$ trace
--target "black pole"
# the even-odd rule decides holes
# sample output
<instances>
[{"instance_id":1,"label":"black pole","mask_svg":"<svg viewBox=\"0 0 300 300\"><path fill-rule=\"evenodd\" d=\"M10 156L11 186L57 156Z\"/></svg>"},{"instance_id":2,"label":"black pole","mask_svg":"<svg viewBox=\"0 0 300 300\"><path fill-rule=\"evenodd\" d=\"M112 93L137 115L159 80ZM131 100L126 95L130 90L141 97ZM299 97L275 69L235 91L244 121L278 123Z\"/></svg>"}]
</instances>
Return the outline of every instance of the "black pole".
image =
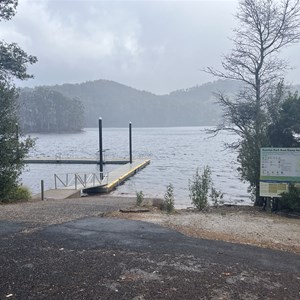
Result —
<instances>
[{"instance_id":1,"label":"black pole","mask_svg":"<svg viewBox=\"0 0 300 300\"><path fill-rule=\"evenodd\" d=\"M18 123L15 124L16 128L16 139L18 142L19 138L19 128Z\"/></svg>"},{"instance_id":2,"label":"black pole","mask_svg":"<svg viewBox=\"0 0 300 300\"><path fill-rule=\"evenodd\" d=\"M44 200L44 180L41 180L41 200Z\"/></svg>"},{"instance_id":3,"label":"black pole","mask_svg":"<svg viewBox=\"0 0 300 300\"><path fill-rule=\"evenodd\" d=\"M102 138L102 118L99 118L99 157L100 173L100 178L102 181L103 177L103 155Z\"/></svg>"},{"instance_id":4,"label":"black pole","mask_svg":"<svg viewBox=\"0 0 300 300\"><path fill-rule=\"evenodd\" d=\"M16 129L16 150L17 160L19 157L19 127L18 123L15 123Z\"/></svg>"},{"instance_id":5,"label":"black pole","mask_svg":"<svg viewBox=\"0 0 300 300\"><path fill-rule=\"evenodd\" d=\"M132 165L132 124L130 121L129 126L129 150L130 162Z\"/></svg>"}]
</instances>

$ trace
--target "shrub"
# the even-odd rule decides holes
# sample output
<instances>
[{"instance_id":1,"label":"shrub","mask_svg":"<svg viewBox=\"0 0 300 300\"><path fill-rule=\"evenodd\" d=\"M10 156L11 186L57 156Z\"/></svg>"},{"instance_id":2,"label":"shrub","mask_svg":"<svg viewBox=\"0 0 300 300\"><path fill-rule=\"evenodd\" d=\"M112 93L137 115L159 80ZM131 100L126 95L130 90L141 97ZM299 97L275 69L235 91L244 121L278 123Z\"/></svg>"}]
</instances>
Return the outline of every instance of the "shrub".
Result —
<instances>
[{"instance_id":1,"label":"shrub","mask_svg":"<svg viewBox=\"0 0 300 300\"><path fill-rule=\"evenodd\" d=\"M210 198L212 202L214 207L218 207L221 204L223 204L223 193L221 191L217 191L212 185L211 190Z\"/></svg>"},{"instance_id":2,"label":"shrub","mask_svg":"<svg viewBox=\"0 0 300 300\"><path fill-rule=\"evenodd\" d=\"M1 202L6 202L23 201L27 201L31 199L31 193L27 187L25 186L16 186L14 190L9 193L9 195Z\"/></svg>"},{"instance_id":3,"label":"shrub","mask_svg":"<svg viewBox=\"0 0 300 300\"><path fill-rule=\"evenodd\" d=\"M284 192L281 194L281 198L279 199L280 207L283 209L288 209L295 212L300 212L300 188L295 186L294 184L291 184L290 183L288 192Z\"/></svg>"},{"instance_id":4,"label":"shrub","mask_svg":"<svg viewBox=\"0 0 300 300\"><path fill-rule=\"evenodd\" d=\"M142 203L144 199L144 195L142 191L138 191L140 192L136 192L136 204L137 206L141 206Z\"/></svg>"},{"instance_id":5,"label":"shrub","mask_svg":"<svg viewBox=\"0 0 300 300\"><path fill-rule=\"evenodd\" d=\"M198 210L202 210L208 206L209 197L216 207L217 205L218 207L220 199L222 199L223 195L220 191L218 191L214 188L211 176L211 170L209 166L205 166L202 174L200 176L198 168L193 178L189 183L190 196L192 203ZM210 190L210 195L209 193Z\"/></svg>"},{"instance_id":6,"label":"shrub","mask_svg":"<svg viewBox=\"0 0 300 300\"><path fill-rule=\"evenodd\" d=\"M170 183L167 187L167 189L164 196L163 208L168 212L166 213L172 213L175 209L175 202L174 198L173 185L171 184Z\"/></svg>"}]
</instances>

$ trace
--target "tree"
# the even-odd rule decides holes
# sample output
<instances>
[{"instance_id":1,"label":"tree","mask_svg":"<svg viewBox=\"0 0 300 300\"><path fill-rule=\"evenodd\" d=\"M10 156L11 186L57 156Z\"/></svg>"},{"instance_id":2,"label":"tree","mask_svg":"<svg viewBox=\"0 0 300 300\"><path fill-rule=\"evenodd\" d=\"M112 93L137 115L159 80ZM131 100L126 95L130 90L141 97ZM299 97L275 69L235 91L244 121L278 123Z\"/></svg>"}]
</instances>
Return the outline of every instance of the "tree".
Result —
<instances>
[{"instance_id":1,"label":"tree","mask_svg":"<svg viewBox=\"0 0 300 300\"><path fill-rule=\"evenodd\" d=\"M277 115L273 121L268 127L267 134L269 141L271 147L300 147L300 136L299 138L300 130L300 98L297 92L293 94L289 93L288 95L280 105Z\"/></svg>"},{"instance_id":2,"label":"tree","mask_svg":"<svg viewBox=\"0 0 300 300\"><path fill-rule=\"evenodd\" d=\"M33 141L28 138L23 141L19 141L16 107L16 97L17 99L16 89L12 86L8 86L7 84L0 81L0 108L1 106L0 115L0 202L7 200L12 197L11 195L18 185L18 179L23 166L23 159L32 145L33 145Z\"/></svg>"},{"instance_id":3,"label":"tree","mask_svg":"<svg viewBox=\"0 0 300 300\"><path fill-rule=\"evenodd\" d=\"M0 5L0 20L9 20L14 16L16 12L16 8L18 3L18 0L1 0Z\"/></svg>"},{"instance_id":4,"label":"tree","mask_svg":"<svg viewBox=\"0 0 300 300\"><path fill-rule=\"evenodd\" d=\"M37 62L36 57L28 55L15 43L10 44L0 41L0 124L0 202L9 199L18 185L18 179L22 169L24 157L34 142L29 138L21 140L19 134L17 124L17 107L16 103L17 95L17 91L11 80L15 78L23 80L33 76L27 73L27 65ZM18 2L15 0L5 0L0 2L0 21L10 19L14 16Z\"/></svg>"},{"instance_id":5,"label":"tree","mask_svg":"<svg viewBox=\"0 0 300 300\"><path fill-rule=\"evenodd\" d=\"M255 205L262 205L259 193L260 148L268 144L268 139L266 135L270 115L267 110L272 106L269 102L273 100L273 94L281 80L288 66L287 62L279 57L279 53L283 48L300 40L300 7L299 0L241 0L236 18L239 23L234 32L235 36L232 40L234 47L229 55L225 55L222 62L223 72L209 67L205 71L218 77L242 82L238 92L230 98L221 92L217 94L218 101L223 109L223 122L215 131L226 130L239 134L239 141L228 146L238 150L239 171L242 179L249 182L251 191L255 198Z\"/></svg>"}]
</instances>

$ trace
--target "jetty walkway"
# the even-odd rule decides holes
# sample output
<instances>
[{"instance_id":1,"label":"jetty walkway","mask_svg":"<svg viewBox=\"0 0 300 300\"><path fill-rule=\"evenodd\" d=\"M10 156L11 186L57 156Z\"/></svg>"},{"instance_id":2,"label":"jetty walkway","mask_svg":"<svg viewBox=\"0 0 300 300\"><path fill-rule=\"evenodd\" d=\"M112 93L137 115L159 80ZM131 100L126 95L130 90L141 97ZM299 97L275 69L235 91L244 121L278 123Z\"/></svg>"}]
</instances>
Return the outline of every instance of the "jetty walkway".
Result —
<instances>
[{"instance_id":1,"label":"jetty walkway","mask_svg":"<svg viewBox=\"0 0 300 300\"><path fill-rule=\"evenodd\" d=\"M100 164L99 159L93 158L71 158L51 157L37 157L35 158L27 158L23 161L27 164ZM103 164L125 164L129 162L129 160L121 158L116 158L118 159L108 159L103 161Z\"/></svg>"},{"instance_id":2,"label":"jetty walkway","mask_svg":"<svg viewBox=\"0 0 300 300\"><path fill-rule=\"evenodd\" d=\"M55 174L55 189L50 189L38 194L32 198L39 199L64 199L69 198L80 197L81 193L93 194L98 193L109 193L126 180L151 163L149 159L136 159L131 163L124 161L123 165L112 171L106 174L96 173L78 173L68 174L70 173L62 174ZM64 179L61 177L64 176Z\"/></svg>"}]
</instances>

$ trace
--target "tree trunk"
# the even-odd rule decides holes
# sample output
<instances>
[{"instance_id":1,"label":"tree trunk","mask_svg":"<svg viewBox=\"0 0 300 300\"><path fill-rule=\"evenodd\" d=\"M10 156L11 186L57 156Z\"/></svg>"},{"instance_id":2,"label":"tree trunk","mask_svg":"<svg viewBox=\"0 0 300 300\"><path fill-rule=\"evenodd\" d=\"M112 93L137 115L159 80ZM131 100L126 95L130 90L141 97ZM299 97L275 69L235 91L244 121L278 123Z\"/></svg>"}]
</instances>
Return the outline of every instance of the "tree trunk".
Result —
<instances>
[{"instance_id":1,"label":"tree trunk","mask_svg":"<svg viewBox=\"0 0 300 300\"><path fill-rule=\"evenodd\" d=\"M255 193L255 199L254 206L258 206L262 207L264 205L264 201L263 196L262 198L259 194L259 181L256 182Z\"/></svg>"}]
</instances>

